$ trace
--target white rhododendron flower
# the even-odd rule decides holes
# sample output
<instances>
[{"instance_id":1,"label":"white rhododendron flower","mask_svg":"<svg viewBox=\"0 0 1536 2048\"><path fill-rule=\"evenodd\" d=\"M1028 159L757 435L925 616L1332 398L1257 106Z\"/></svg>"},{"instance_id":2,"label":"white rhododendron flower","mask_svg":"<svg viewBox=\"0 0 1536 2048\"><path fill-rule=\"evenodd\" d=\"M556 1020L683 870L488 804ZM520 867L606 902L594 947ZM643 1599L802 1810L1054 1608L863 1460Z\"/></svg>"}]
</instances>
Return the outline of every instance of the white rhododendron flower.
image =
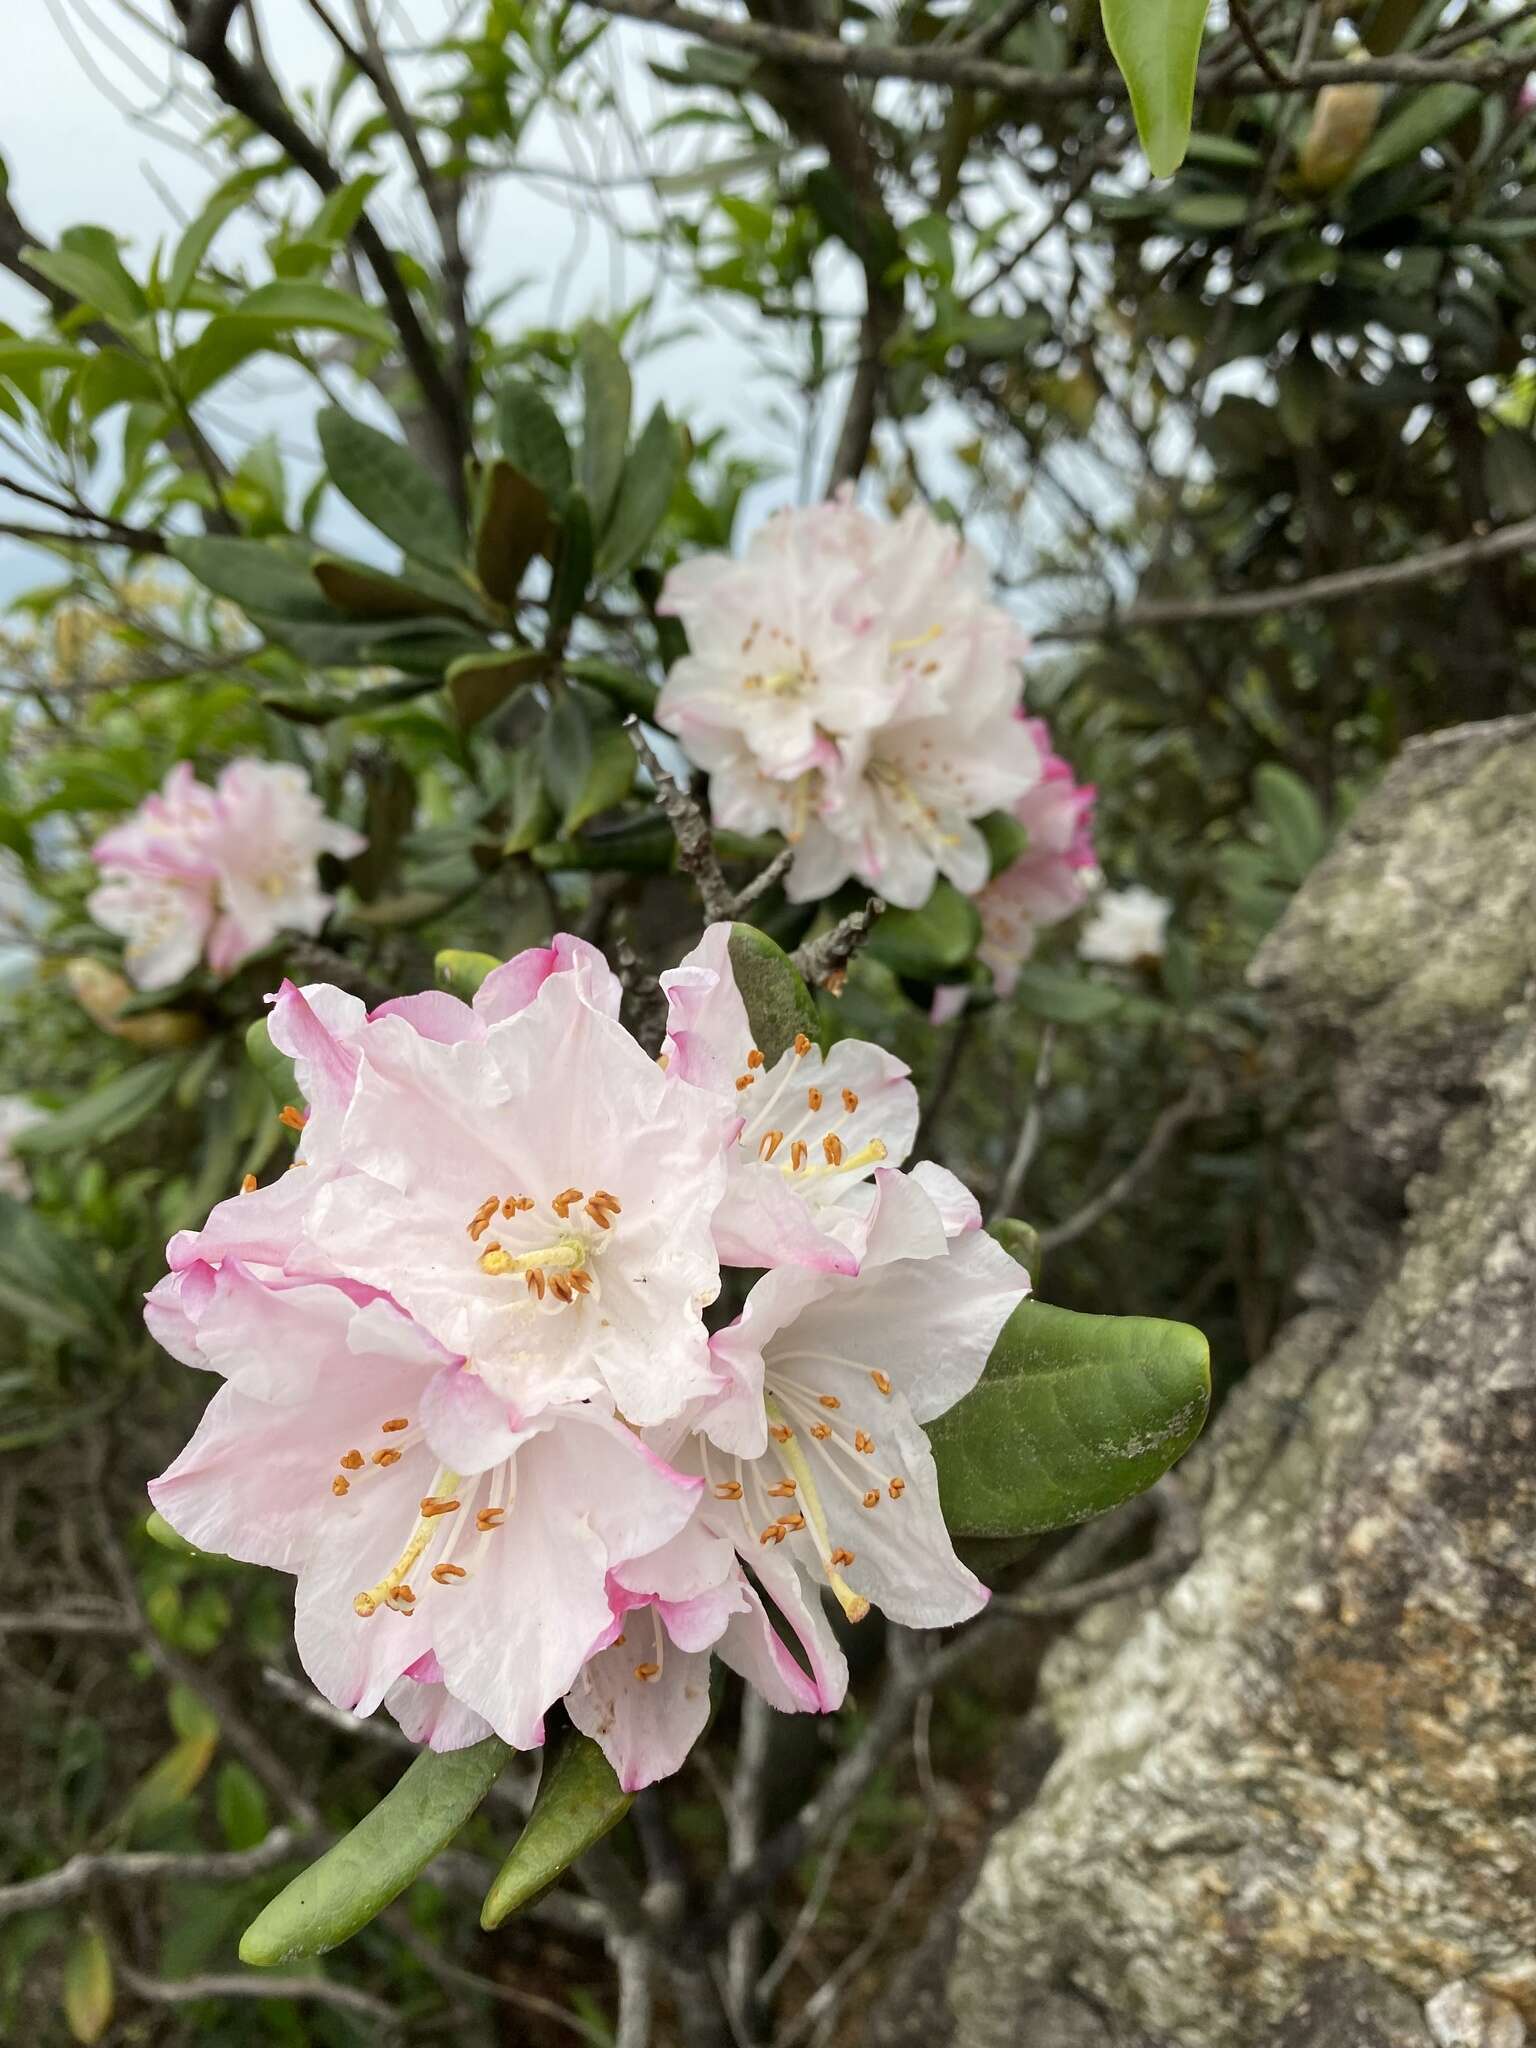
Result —
<instances>
[{"instance_id":1,"label":"white rhododendron flower","mask_svg":"<svg viewBox=\"0 0 1536 2048\"><path fill-rule=\"evenodd\" d=\"M671 572L660 607L684 621L691 651L672 668L658 704L658 717L711 778L711 808L717 824L746 832L780 829L797 850L785 887L793 901L815 900L854 876L900 906L919 908L941 874L970 892L987 880L987 854L973 820L1017 800L1041 775L1034 737L1016 718L1024 641L1014 620L992 601L982 560L924 507L913 506L894 525L874 520L846 494L828 504L775 514L739 558L702 556Z\"/></svg>"},{"instance_id":2,"label":"white rhododendron flower","mask_svg":"<svg viewBox=\"0 0 1536 2048\"><path fill-rule=\"evenodd\" d=\"M1130 965L1138 961L1160 959L1165 951L1167 926L1173 909L1169 900L1140 884L1117 891L1105 891L1098 899L1092 916L1080 935L1078 950L1083 959L1107 964Z\"/></svg>"},{"instance_id":3,"label":"white rhododendron flower","mask_svg":"<svg viewBox=\"0 0 1536 2048\"><path fill-rule=\"evenodd\" d=\"M213 790L198 782L189 764L181 762L129 819L100 837L91 852L104 877L86 906L99 926L126 940L124 965L140 989L165 987L187 975L204 955L215 974L228 974L285 930L317 935L334 902L319 889L317 863L322 853L350 859L367 845L363 836L327 818L302 768L243 758L226 766Z\"/></svg>"},{"instance_id":4,"label":"white rhododendron flower","mask_svg":"<svg viewBox=\"0 0 1536 2048\"><path fill-rule=\"evenodd\" d=\"M164 1519L196 1545L295 1574L297 1649L313 1681L336 1705L364 1715L383 1704L412 1739L447 1751L494 1733L518 1747L537 1747L558 1701L634 1790L679 1767L709 1716L709 1659L718 1655L780 1711L830 1711L842 1702L848 1674L821 1599L923 1625L963 1620L987 1598L948 1543L923 1426L973 1386L1028 1277L978 1229L976 1204L941 1168L895 1169L913 1140L918 1109L905 1068L875 1047L847 1041L825 1058L803 1037L770 1066L755 1047L720 924L667 979L672 1032L661 1060L649 1058L618 1019L620 984L591 945L563 936L494 970L469 1004L435 991L366 1008L338 988L283 986L269 1028L306 1102L294 1169L217 1206L201 1231L179 1234L145 1312L152 1332L176 1358L224 1378L190 1444L150 1489ZM736 1324L710 1332L722 1260L765 1269Z\"/></svg>"},{"instance_id":5,"label":"white rhododendron flower","mask_svg":"<svg viewBox=\"0 0 1536 2048\"><path fill-rule=\"evenodd\" d=\"M12 1150L12 1142L21 1132L47 1119L47 1114L24 1096L0 1097L0 1192L22 1202L31 1196L31 1184L25 1166Z\"/></svg>"}]
</instances>

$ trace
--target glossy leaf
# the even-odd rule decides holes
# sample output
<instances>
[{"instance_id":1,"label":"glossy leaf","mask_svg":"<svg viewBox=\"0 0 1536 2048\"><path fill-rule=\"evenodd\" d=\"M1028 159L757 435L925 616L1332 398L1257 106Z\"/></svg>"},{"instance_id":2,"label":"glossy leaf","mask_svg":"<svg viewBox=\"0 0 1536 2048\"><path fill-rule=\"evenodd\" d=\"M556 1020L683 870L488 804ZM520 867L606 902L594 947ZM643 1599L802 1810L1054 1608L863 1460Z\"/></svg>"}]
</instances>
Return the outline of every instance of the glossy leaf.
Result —
<instances>
[{"instance_id":1,"label":"glossy leaf","mask_svg":"<svg viewBox=\"0 0 1536 2048\"><path fill-rule=\"evenodd\" d=\"M549 501L543 489L508 461L496 461L489 466L483 475L476 531L476 570L483 588L500 603L511 604L516 598L524 575L532 559L546 544L551 529Z\"/></svg>"},{"instance_id":2,"label":"glossy leaf","mask_svg":"<svg viewBox=\"0 0 1536 2048\"><path fill-rule=\"evenodd\" d=\"M492 1930L544 1891L585 1852L623 1820L634 1796L624 1792L598 1744L569 1728L556 1744L547 1749L538 1792L526 1826L489 1890L482 1909L481 1926Z\"/></svg>"},{"instance_id":3,"label":"glossy leaf","mask_svg":"<svg viewBox=\"0 0 1536 2048\"><path fill-rule=\"evenodd\" d=\"M64 1962L62 1977L62 2007L71 2037L88 2048L102 2038L112 2021L115 1999L113 1970L110 1955L98 1930L89 1925L73 1938Z\"/></svg>"},{"instance_id":4,"label":"glossy leaf","mask_svg":"<svg viewBox=\"0 0 1536 2048\"><path fill-rule=\"evenodd\" d=\"M1081 1315L1026 1299L1005 1325L980 1384L929 1428L947 1525L959 1536L1009 1537L1067 1526L1109 1509L1145 1490L1189 1448L1203 1427L1210 1396L1209 1347L1201 1332L1184 1324L1147 1319Z\"/></svg>"},{"instance_id":5,"label":"glossy leaf","mask_svg":"<svg viewBox=\"0 0 1536 2048\"><path fill-rule=\"evenodd\" d=\"M560 509L573 481L571 452L558 417L544 397L531 386L514 382L503 385L496 402L497 433L502 452L515 469L541 489L552 508Z\"/></svg>"},{"instance_id":6,"label":"glossy leaf","mask_svg":"<svg viewBox=\"0 0 1536 2048\"><path fill-rule=\"evenodd\" d=\"M490 652L467 655L453 662L446 672L445 685L461 726L472 727L501 707L520 688L539 679L550 668L550 657L541 649L518 649L506 653Z\"/></svg>"},{"instance_id":7,"label":"glossy leaf","mask_svg":"<svg viewBox=\"0 0 1536 2048\"><path fill-rule=\"evenodd\" d=\"M630 376L616 342L606 330L594 324L582 331L579 356L584 405L580 476L595 533L603 533L619 487L628 441L632 396Z\"/></svg>"},{"instance_id":8,"label":"glossy leaf","mask_svg":"<svg viewBox=\"0 0 1536 2048\"><path fill-rule=\"evenodd\" d=\"M821 1028L814 997L786 954L769 935L747 923L734 923L728 946L731 967L753 1031L755 1043L770 1066L803 1034L819 1042Z\"/></svg>"},{"instance_id":9,"label":"glossy leaf","mask_svg":"<svg viewBox=\"0 0 1536 2048\"><path fill-rule=\"evenodd\" d=\"M1183 160L1190 133L1195 82L1208 0L1102 0L1103 21L1110 50L1128 85L1141 143L1154 177L1170 176Z\"/></svg>"},{"instance_id":10,"label":"glossy leaf","mask_svg":"<svg viewBox=\"0 0 1536 2048\"><path fill-rule=\"evenodd\" d=\"M612 513L597 551L595 568L598 579L607 580L628 568L643 555L667 512L682 466L682 447L679 432L668 417L664 407L657 406L624 465Z\"/></svg>"},{"instance_id":11,"label":"glossy leaf","mask_svg":"<svg viewBox=\"0 0 1536 2048\"><path fill-rule=\"evenodd\" d=\"M919 910L888 909L874 925L868 943L870 954L899 975L928 978L966 964L980 939L980 920L973 903L944 879L938 881L926 904Z\"/></svg>"},{"instance_id":12,"label":"glossy leaf","mask_svg":"<svg viewBox=\"0 0 1536 2048\"><path fill-rule=\"evenodd\" d=\"M327 1952L356 1933L401 1894L454 1838L481 1803L513 1752L497 1738L490 1737L468 1748L448 1753L422 1752L388 1794L353 1829L271 1901L243 1935L238 1954L246 1964L269 1967Z\"/></svg>"},{"instance_id":13,"label":"glossy leaf","mask_svg":"<svg viewBox=\"0 0 1536 2048\"><path fill-rule=\"evenodd\" d=\"M456 510L446 492L403 444L338 408L326 408L318 416L317 429L327 470L333 484L364 519L404 550L441 569L454 570L462 564L464 540Z\"/></svg>"},{"instance_id":14,"label":"glossy leaf","mask_svg":"<svg viewBox=\"0 0 1536 2048\"><path fill-rule=\"evenodd\" d=\"M434 962L434 977L438 986L466 1001L470 1000L490 973L504 963L495 956L486 953L456 949L444 949L436 954Z\"/></svg>"}]
</instances>

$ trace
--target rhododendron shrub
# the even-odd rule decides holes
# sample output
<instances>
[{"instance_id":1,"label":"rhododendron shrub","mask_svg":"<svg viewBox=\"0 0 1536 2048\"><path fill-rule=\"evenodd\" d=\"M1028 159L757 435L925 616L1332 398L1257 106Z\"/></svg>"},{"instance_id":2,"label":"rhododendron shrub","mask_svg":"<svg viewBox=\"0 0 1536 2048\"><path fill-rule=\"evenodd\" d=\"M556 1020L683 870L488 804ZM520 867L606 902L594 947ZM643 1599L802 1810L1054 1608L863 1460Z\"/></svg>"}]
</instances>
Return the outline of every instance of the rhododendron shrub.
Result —
<instances>
[{"instance_id":1,"label":"rhododendron shrub","mask_svg":"<svg viewBox=\"0 0 1536 2048\"><path fill-rule=\"evenodd\" d=\"M318 863L323 853L349 860L367 845L363 835L326 817L304 770L246 757L229 763L209 789L184 761L171 770L161 791L147 798L132 817L100 836L91 853L104 878L87 903L96 924L124 940L124 966L140 989L156 989L178 982L203 959L216 976L229 974L287 930L313 936L321 930L335 900L319 886Z\"/></svg>"}]
</instances>

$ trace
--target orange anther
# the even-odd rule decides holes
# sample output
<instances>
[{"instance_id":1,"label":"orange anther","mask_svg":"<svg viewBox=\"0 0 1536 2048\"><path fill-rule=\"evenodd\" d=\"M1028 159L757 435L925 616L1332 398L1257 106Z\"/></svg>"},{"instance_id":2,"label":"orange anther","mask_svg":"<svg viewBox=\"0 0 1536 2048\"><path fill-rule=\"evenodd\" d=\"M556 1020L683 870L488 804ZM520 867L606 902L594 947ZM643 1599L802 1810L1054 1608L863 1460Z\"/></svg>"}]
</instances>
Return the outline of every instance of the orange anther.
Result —
<instances>
[{"instance_id":1,"label":"orange anther","mask_svg":"<svg viewBox=\"0 0 1536 2048\"><path fill-rule=\"evenodd\" d=\"M834 1167L841 1164L843 1159L843 1147L840 1139L834 1134L829 1133L822 1138L823 1153L828 1164Z\"/></svg>"},{"instance_id":2,"label":"orange anther","mask_svg":"<svg viewBox=\"0 0 1536 2048\"><path fill-rule=\"evenodd\" d=\"M584 1204L584 1212L604 1231L611 1229L612 1218L605 1206L595 1197Z\"/></svg>"},{"instance_id":3,"label":"orange anther","mask_svg":"<svg viewBox=\"0 0 1536 2048\"><path fill-rule=\"evenodd\" d=\"M331 1491L338 1497L344 1497L349 1491L350 1484L346 1477L338 1475L333 1478Z\"/></svg>"},{"instance_id":4,"label":"orange anther","mask_svg":"<svg viewBox=\"0 0 1536 2048\"><path fill-rule=\"evenodd\" d=\"M769 1433L775 1442L783 1444L792 1440L793 1432L789 1425L782 1424L770 1426Z\"/></svg>"},{"instance_id":5,"label":"orange anther","mask_svg":"<svg viewBox=\"0 0 1536 2048\"><path fill-rule=\"evenodd\" d=\"M505 1510L500 1508L487 1508L477 1511L475 1518L477 1530L483 1533L499 1528L505 1520Z\"/></svg>"},{"instance_id":6,"label":"orange anther","mask_svg":"<svg viewBox=\"0 0 1536 2048\"><path fill-rule=\"evenodd\" d=\"M760 1069L764 1064L764 1056L760 1049L753 1047L747 1054L746 1063L749 1069Z\"/></svg>"},{"instance_id":7,"label":"orange anther","mask_svg":"<svg viewBox=\"0 0 1536 2048\"><path fill-rule=\"evenodd\" d=\"M421 1499L419 1509L423 1518L430 1519L458 1510L461 1504L458 1499L445 1499L428 1496Z\"/></svg>"},{"instance_id":8,"label":"orange anther","mask_svg":"<svg viewBox=\"0 0 1536 2048\"><path fill-rule=\"evenodd\" d=\"M785 1532L777 1523L773 1523L760 1532L759 1542L763 1546L780 1543L784 1540Z\"/></svg>"},{"instance_id":9,"label":"orange anther","mask_svg":"<svg viewBox=\"0 0 1536 2048\"><path fill-rule=\"evenodd\" d=\"M365 1462L364 1457L360 1450L351 1449L340 1457L339 1463L346 1469L355 1471L362 1468Z\"/></svg>"},{"instance_id":10,"label":"orange anther","mask_svg":"<svg viewBox=\"0 0 1536 2048\"><path fill-rule=\"evenodd\" d=\"M400 1461L403 1455L400 1451L392 1449L382 1449L372 1453L372 1462L378 1467L388 1467Z\"/></svg>"},{"instance_id":11,"label":"orange anther","mask_svg":"<svg viewBox=\"0 0 1536 2048\"><path fill-rule=\"evenodd\" d=\"M873 1440L863 1429L855 1432L855 1450L863 1454L872 1454L875 1448Z\"/></svg>"},{"instance_id":12,"label":"orange anther","mask_svg":"<svg viewBox=\"0 0 1536 2048\"><path fill-rule=\"evenodd\" d=\"M875 1489L864 1493L862 1504L867 1509L872 1509L879 1504L881 1497L879 1490Z\"/></svg>"},{"instance_id":13,"label":"orange anther","mask_svg":"<svg viewBox=\"0 0 1536 2048\"><path fill-rule=\"evenodd\" d=\"M878 1391L884 1396L890 1397L892 1385L890 1378L882 1369L872 1369L870 1375Z\"/></svg>"},{"instance_id":14,"label":"orange anther","mask_svg":"<svg viewBox=\"0 0 1536 2048\"><path fill-rule=\"evenodd\" d=\"M242 1178L240 1191L243 1195L256 1191L258 1184L257 1177L252 1173L247 1173Z\"/></svg>"},{"instance_id":15,"label":"orange anther","mask_svg":"<svg viewBox=\"0 0 1536 2048\"><path fill-rule=\"evenodd\" d=\"M551 1207L561 1221L567 1220L568 1210L572 1204L582 1201L584 1192L578 1188L571 1187L564 1190L552 1200Z\"/></svg>"},{"instance_id":16,"label":"orange anther","mask_svg":"<svg viewBox=\"0 0 1536 2048\"><path fill-rule=\"evenodd\" d=\"M600 1188L595 1191L592 1199L604 1207L616 1213L622 1213L622 1205L618 1198L604 1188Z\"/></svg>"},{"instance_id":17,"label":"orange anther","mask_svg":"<svg viewBox=\"0 0 1536 2048\"><path fill-rule=\"evenodd\" d=\"M754 1083L756 1076L750 1073L737 1077L735 1085L738 1092L744 1091Z\"/></svg>"},{"instance_id":18,"label":"orange anther","mask_svg":"<svg viewBox=\"0 0 1536 2048\"><path fill-rule=\"evenodd\" d=\"M654 1681L660 1674L660 1665L653 1662L637 1664L633 1669L633 1674L636 1679L642 1682Z\"/></svg>"},{"instance_id":19,"label":"orange anther","mask_svg":"<svg viewBox=\"0 0 1536 2048\"><path fill-rule=\"evenodd\" d=\"M824 1423L818 1423L811 1426L811 1434L817 1441L826 1441L833 1433L830 1426Z\"/></svg>"},{"instance_id":20,"label":"orange anther","mask_svg":"<svg viewBox=\"0 0 1536 2048\"><path fill-rule=\"evenodd\" d=\"M820 1405L829 1410L838 1410L841 1406L841 1402L839 1397L829 1394L823 1394L817 1397Z\"/></svg>"},{"instance_id":21,"label":"orange anther","mask_svg":"<svg viewBox=\"0 0 1536 2048\"><path fill-rule=\"evenodd\" d=\"M846 1087L840 1092L842 1100L846 1113L853 1114L859 1106L859 1098L856 1092Z\"/></svg>"},{"instance_id":22,"label":"orange anther","mask_svg":"<svg viewBox=\"0 0 1536 2048\"><path fill-rule=\"evenodd\" d=\"M554 1272L549 1277L549 1285L551 1290L562 1303L568 1304L573 1301L575 1291L568 1277L563 1272Z\"/></svg>"},{"instance_id":23,"label":"orange anther","mask_svg":"<svg viewBox=\"0 0 1536 2048\"><path fill-rule=\"evenodd\" d=\"M804 1529L806 1525L804 1514L796 1513L779 1518L778 1526L787 1533L794 1533Z\"/></svg>"},{"instance_id":24,"label":"orange anther","mask_svg":"<svg viewBox=\"0 0 1536 2048\"><path fill-rule=\"evenodd\" d=\"M589 1275L584 1272L578 1270L571 1272L567 1277L570 1285L580 1296L586 1296L590 1291L592 1283Z\"/></svg>"},{"instance_id":25,"label":"orange anther","mask_svg":"<svg viewBox=\"0 0 1536 2048\"><path fill-rule=\"evenodd\" d=\"M759 1157L765 1162L772 1158L783 1138L784 1134L781 1130L769 1130L763 1137L759 1145Z\"/></svg>"},{"instance_id":26,"label":"orange anther","mask_svg":"<svg viewBox=\"0 0 1536 2048\"><path fill-rule=\"evenodd\" d=\"M445 1585L456 1579L464 1578L467 1574L464 1568L452 1563L444 1563L433 1567L430 1575L435 1582L441 1585Z\"/></svg>"},{"instance_id":27,"label":"orange anther","mask_svg":"<svg viewBox=\"0 0 1536 2048\"><path fill-rule=\"evenodd\" d=\"M906 1488L906 1481L900 1477L894 1477L890 1481L887 1489L890 1497L894 1500L900 1499Z\"/></svg>"},{"instance_id":28,"label":"orange anther","mask_svg":"<svg viewBox=\"0 0 1536 2048\"><path fill-rule=\"evenodd\" d=\"M835 1567L845 1567L853 1565L855 1561L855 1554L841 1547L832 1551L830 1555L830 1562Z\"/></svg>"},{"instance_id":29,"label":"orange anther","mask_svg":"<svg viewBox=\"0 0 1536 2048\"><path fill-rule=\"evenodd\" d=\"M540 1300L544 1298L546 1282L542 1269L532 1268L525 1275L525 1282L528 1292Z\"/></svg>"},{"instance_id":30,"label":"orange anther","mask_svg":"<svg viewBox=\"0 0 1536 2048\"><path fill-rule=\"evenodd\" d=\"M804 1056L811 1048L811 1039L805 1033L798 1033L794 1041L794 1050L797 1056Z\"/></svg>"},{"instance_id":31,"label":"orange anther","mask_svg":"<svg viewBox=\"0 0 1536 2048\"><path fill-rule=\"evenodd\" d=\"M794 1140L791 1147L791 1162L792 1170L797 1172L805 1165L808 1155L808 1148L803 1140Z\"/></svg>"},{"instance_id":32,"label":"orange anther","mask_svg":"<svg viewBox=\"0 0 1536 2048\"><path fill-rule=\"evenodd\" d=\"M732 1481L716 1484L713 1490L716 1498L725 1501L740 1501L743 1496L743 1488L740 1483Z\"/></svg>"},{"instance_id":33,"label":"orange anther","mask_svg":"<svg viewBox=\"0 0 1536 2048\"><path fill-rule=\"evenodd\" d=\"M383 1421L380 1426L382 1431L390 1433L402 1431L409 1427L409 1419L405 1417L395 1417Z\"/></svg>"},{"instance_id":34,"label":"orange anther","mask_svg":"<svg viewBox=\"0 0 1536 2048\"><path fill-rule=\"evenodd\" d=\"M286 1127L296 1131L301 1131L305 1128L306 1115L292 1104L286 1104L278 1114L278 1121Z\"/></svg>"},{"instance_id":35,"label":"orange anther","mask_svg":"<svg viewBox=\"0 0 1536 2048\"><path fill-rule=\"evenodd\" d=\"M817 1113L822 1108L823 1100L822 1090L813 1086L807 1089L807 1103L810 1110Z\"/></svg>"},{"instance_id":36,"label":"orange anther","mask_svg":"<svg viewBox=\"0 0 1536 2048\"><path fill-rule=\"evenodd\" d=\"M792 1479L784 1478L766 1489L768 1497L793 1498L797 1490L796 1482Z\"/></svg>"}]
</instances>

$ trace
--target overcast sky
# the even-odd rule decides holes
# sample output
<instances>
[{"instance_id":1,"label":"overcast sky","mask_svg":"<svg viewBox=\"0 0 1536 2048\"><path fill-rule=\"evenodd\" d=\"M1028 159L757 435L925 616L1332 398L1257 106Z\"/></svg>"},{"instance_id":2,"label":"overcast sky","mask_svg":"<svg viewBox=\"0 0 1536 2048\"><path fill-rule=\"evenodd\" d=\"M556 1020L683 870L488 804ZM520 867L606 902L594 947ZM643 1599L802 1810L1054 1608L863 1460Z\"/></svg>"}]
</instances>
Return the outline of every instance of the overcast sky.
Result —
<instances>
[{"instance_id":1,"label":"overcast sky","mask_svg":"<svg viewBox=\"0 0 1536 2048\"><path fill-rule=\"evenodd\" d=\"M167 75L167 57L108 0L75 0L8 0L9 26L26 25L0 72L0 143L17 209L27 226L49 241L72 223L99 222L126 239L129 267L141 269L158 237L173 241L217 179L200 157L133 116L133 109L153 109ZM475 212L473 250L481 295L523 279L525 286L504 319L513 326L613 312L655 282L655 262L632 236L616 235L580 188L561 177L599 175L620 218L637 227L649 218L618 121L605 118L578 128L541 121L524 144L530 174L502 180ZM726 425L737 446L781 464L785 482L764 494L764 502L795 493L796 422L772 411L780 394L759 367L768 340L734 307L673 301L673 311L694 329L642 364L638 379L639 405L663 398L698 430ZM309 445L306 412L313 405L300 377L267 358L255 376L216 392L207 414L216 439L227 449L258 433L275 431L289 453ZM270 51L292 94L330 75L329 44L302 0L264 0L262 20ZM609 37L604 57L634 123L643 130L660 104L661 88L644 66L645 48L677 56L677 43L623 26ZM0 596L51 578L55 571L40 552L0 539ZM25 333L40 325L37 299L16 281L0 274L0 315ZM412 0L411 15L426 33L438 32L447 13L442 0ZM701 143L683 134L667 145L673 165L696 158ZM219 254L240 253L237 240L220 240ZM267 274L253 238L254 277ZM190 136L188 121L160 121Z\"/></svg>"}]
</instances>

